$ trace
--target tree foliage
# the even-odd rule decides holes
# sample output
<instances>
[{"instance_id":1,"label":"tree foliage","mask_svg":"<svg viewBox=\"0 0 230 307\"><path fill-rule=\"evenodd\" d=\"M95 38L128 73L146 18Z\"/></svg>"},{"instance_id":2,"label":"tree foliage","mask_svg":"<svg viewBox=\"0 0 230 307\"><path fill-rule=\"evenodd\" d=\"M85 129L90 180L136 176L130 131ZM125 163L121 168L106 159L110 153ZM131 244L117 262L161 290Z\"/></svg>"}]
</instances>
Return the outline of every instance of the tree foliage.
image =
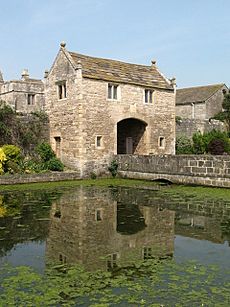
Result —
<instances>
[{"instance_id":1,"label":"tree foliage","mask_svg":"<svg viewBox=\"0 0 230 307\"><path fill-rule=\"evenodd\" d=\"M225 122L225 123L227 127L229 133L230 131L230 91L228 91L228 92L224 94L224 99L222 105L223 110L214 116L214 120L215 119Z\"/></svg>"},{"instance_id":2,"label":"tree foliage","mask_svg":"<svg viewBox=\"0 0 230 307\"><path fill-rule=\"evenodd\" d=\"M230 153L230 142L227 134L228 133L213 129L212 131L203 133L203 135L201 132L197 132L193 134L192 140L184 136L183 137L181 136L177 138L176 143L176 153L179 154L225 154Z\"/></svg>"}]
</instances>

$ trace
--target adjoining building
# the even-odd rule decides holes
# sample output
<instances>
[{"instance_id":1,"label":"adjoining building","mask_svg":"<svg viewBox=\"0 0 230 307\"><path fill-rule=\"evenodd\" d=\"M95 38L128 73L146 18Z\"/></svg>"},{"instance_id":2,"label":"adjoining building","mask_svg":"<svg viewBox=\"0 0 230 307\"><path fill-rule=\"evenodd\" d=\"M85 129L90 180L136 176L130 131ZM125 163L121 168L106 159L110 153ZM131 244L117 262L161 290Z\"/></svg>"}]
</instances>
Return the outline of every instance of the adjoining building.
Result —
<instances>
[{"instance_id":1,"label":"adjoining building","mask_svg":"<svg viewBox=\"0 0 230 307\"><path fill-rule=\"evenodd\" d=\"M156 62L152 60L152 65L148 66L126 63L114 60L98 58L67 51L63 42L57 56L45 80L45 109L49 116L51 144L57 155L66 165L79 171L82 176L90 172L98 172L98 165L108 164L108 160L115 154L140 154L144 155L155 154L175 154L175 79L169 80L162 75L156 66Z\"/></svg>"},{"instance_id":2,"label":"adjoining building","mask_svg":"<svg viewBox=\"0 0 230 307\"><path fill-rule=\"evenodd\" d=\"M176 131L176 136L186 136L192 138L193 134L199 131L202 133L210 131L214 129L216 130L225 131L226 128L223 122L216 120L211 118L221 111L222 111L222 104L224 97L224 93L229 90L225 84L221 83L221 84L193 87L187 88L177 89L176 96L176 114L177 118Z\"/></svg>"},{"instance_id":3,"label":"adjoining building","mask_svg":"<svg viewBox=\"0 0 230 307\"><path fill-rule=\"evenodd\" d=\"M226 85L222 83L222 84L209 85L205 86L192 87L188 88L177 89L176 96L176 115L182 118L193 119L199 119L203 120L205 119L209 119L215 115L222 110L222 105L224 94L228 89Z\"/></svg>"},{"instance_id":4,"label":"adjoining building","mask_svg":"<svg viewBox=\"0 0 230 307\"><path fill-rule=\"evenodd\" d=\"M7 105L11 105L12 109L19 113L26 114L37 111L44 110L44 98L45 100L44 91L44 84L42 80L30 78L28 70L24 69L22 73L21 80L16 80L4 81L4 80L2 75L0 71L0 100L5 101Z\"/></svg>"}]
</instances>

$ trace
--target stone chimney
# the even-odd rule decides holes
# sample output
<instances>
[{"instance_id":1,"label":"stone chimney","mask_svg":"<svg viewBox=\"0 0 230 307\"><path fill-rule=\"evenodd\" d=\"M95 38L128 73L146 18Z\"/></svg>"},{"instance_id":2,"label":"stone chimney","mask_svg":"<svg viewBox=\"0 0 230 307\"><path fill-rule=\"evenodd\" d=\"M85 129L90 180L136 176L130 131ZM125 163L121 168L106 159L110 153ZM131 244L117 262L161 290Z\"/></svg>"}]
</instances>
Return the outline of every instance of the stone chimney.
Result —
<instances>
[{"instance_id":1,"label":"stone chimney","mask_svg":"<svg viewBox=\"0 0 230 307\"><path fill-rule=\"evenodd\" d=\"M24 81L28 79L29 79L29 74L28 69L24 69L22 72L21 77L22 80Z\"/></svg>"}]
</instances>

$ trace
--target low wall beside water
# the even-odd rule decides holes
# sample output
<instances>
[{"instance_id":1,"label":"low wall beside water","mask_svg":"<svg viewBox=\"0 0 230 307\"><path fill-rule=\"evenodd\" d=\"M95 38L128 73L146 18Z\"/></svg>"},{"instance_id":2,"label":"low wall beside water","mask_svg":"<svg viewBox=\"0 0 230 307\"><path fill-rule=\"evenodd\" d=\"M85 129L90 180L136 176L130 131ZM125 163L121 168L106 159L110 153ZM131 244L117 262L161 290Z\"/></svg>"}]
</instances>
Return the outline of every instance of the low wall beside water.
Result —
<instances>
[{"instance_id":1,"label":"low wall beside water","mask_svg":"<svg viewBox=\"0 0 230 307\"><path fill-rule=\"evenodd\" d=\"M230 187L230 156L228 155L219 156L203 155L161 155L156 156L152 155L147 156L131 155L117 155L116 159L119 165L119 174L123 177L137 179L145 179L152 180L163 179L168 180L174 183L183 184L188 184L203 185L221 187Z\"/></svg>"},{"instance_id":2,"label":"low wall beside water","mask_svg":"<svg viewBox=\"0 0 230 307\"><path fill-rule=\"evenodd\" d=\"M79 173L77 172L50 172L48 173L28 174L24 174L6 175L0 176L0 185L18 184L29 183L50 182L60 181L71 180L75 180L80 178Z\"/></svg>"}]
</instances>

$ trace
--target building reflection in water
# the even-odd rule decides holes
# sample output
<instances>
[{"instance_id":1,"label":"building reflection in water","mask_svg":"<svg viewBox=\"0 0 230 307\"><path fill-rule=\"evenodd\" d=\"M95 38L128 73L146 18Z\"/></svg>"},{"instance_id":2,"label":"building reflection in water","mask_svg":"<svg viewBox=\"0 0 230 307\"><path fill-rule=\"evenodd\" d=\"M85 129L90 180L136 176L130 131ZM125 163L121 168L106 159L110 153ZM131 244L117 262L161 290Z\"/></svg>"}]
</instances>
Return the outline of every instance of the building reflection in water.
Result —
<instances>
[{"instance_id":1,"label":"building reflection in water","mask_svg":"<svg viewBox=\"0 0 230 307\"><path fill-rule=\"evenodd\" d=\"M135 261L155 257L162 257L173 254L174 248L174 211L166 209L162 210L157 206L150 207L141 202L132 194L130 201L126 190L121 188L117 190L110 189L86 188L80 187L75 189L72 193L65 194L57 201L53 203L50 215L50 224L49 233L46 246L46 257L47 261L67 263L69 264L80 263L89 270L93 270L100 269L107 270L117 266L126 266Z\"/></svg>"}]
</instances>

